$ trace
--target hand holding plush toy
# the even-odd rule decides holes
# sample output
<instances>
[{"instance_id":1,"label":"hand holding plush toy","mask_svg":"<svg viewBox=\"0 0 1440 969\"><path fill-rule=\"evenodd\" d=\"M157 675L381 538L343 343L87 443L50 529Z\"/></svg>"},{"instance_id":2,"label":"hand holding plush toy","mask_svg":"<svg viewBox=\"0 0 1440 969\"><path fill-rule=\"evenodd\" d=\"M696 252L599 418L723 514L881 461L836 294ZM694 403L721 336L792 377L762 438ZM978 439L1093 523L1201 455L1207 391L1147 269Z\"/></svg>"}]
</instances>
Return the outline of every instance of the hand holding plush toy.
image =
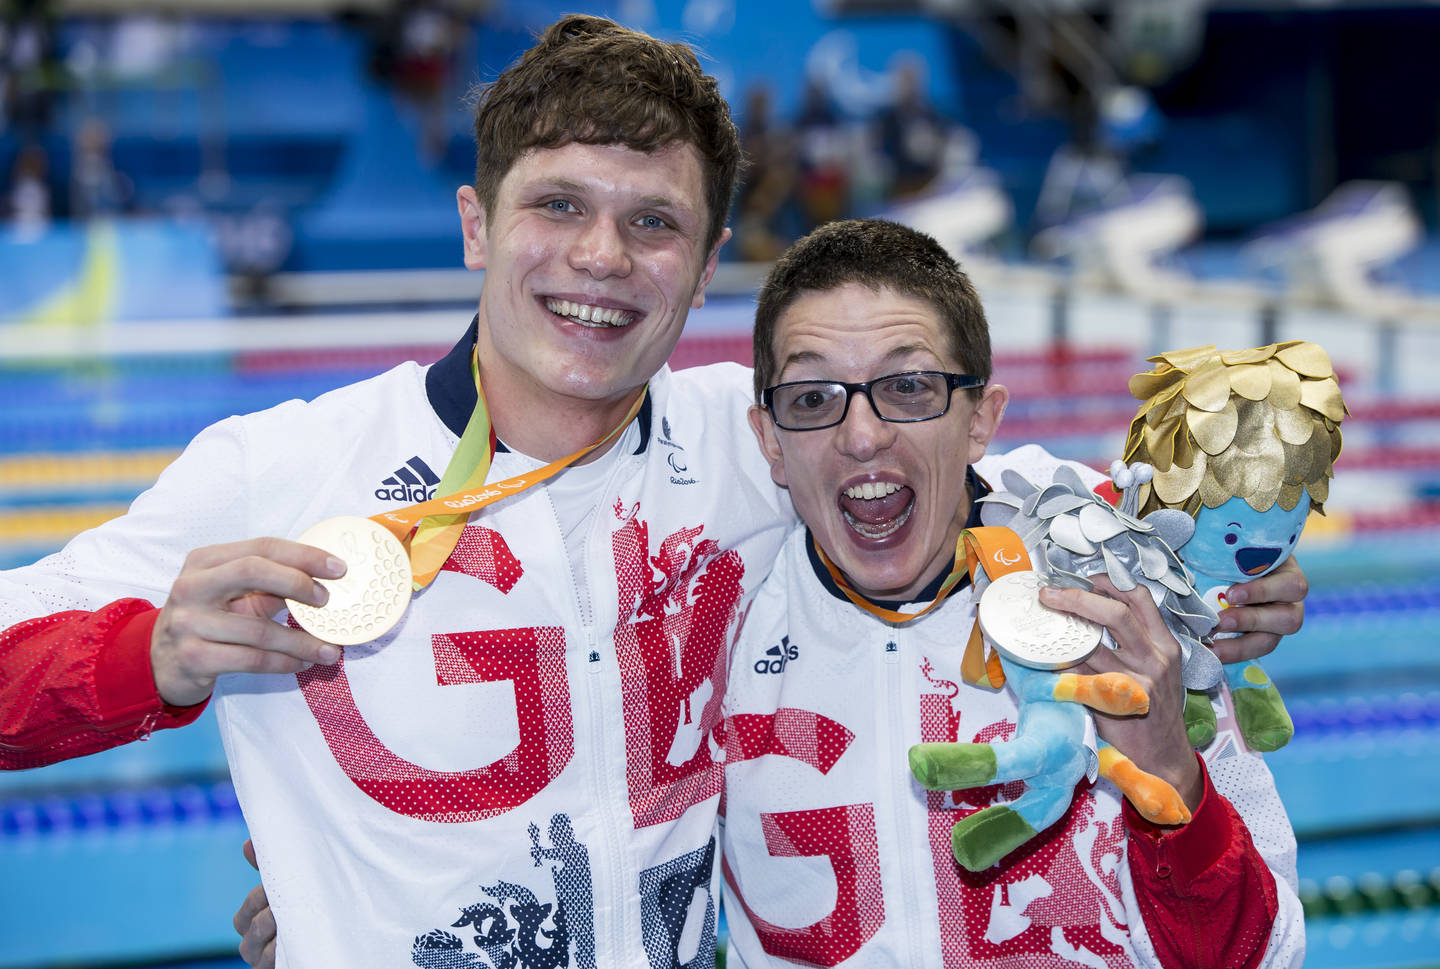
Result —
<instances>
[{"instance_id":1,"label":"hand holding plush toy","mask_svg":"<svg viewBox=\"0 0 1440 969\"><path fill-rule=\"evenodd\" d=\"M986 666L970 662L969 682L1011 688L1018 702L1017 728L1012 740L989 743L925 743L910 748L911 772L926 789L953 790L1024 779L1027 791L1013 803L994 805L961 818L951 831L954 858L971 871L984 870L1058 820L1069 807L1078 782L1099 775L1111 780L1141 814L1157 824L1188 822L1191 814L1182 797L1168 782L1139 768L1126 754L1101 740L1092 747L1087 740L1093 733L1088 708L1120 716L1145 714L1150 700L1137 680L1124 673L1078 674L1057 669L1084 659L1084 652L1039 659L1050 652L1042 643L1027 659L985 617L997 594L1011 595L1000 583L1024 575L1031 591L1039 584L1091 589L1093 575L1105 574L1118 591L1146 588L1186 658L1184 682L1212 683L1219 679L1219 664L1196 638L1213 627L1216 617L1199 599L1173 549L1190 537L1195 522L1181 511L1162 510L1139 520L1133 498L1117 509L1092 492L1074 471L1063 466L1041 487L1008 469L1001 478L1006 489L983 497L982 517L988 528L965 533L985 640L997 653ZM1010 535L1018 552L1000 557L975 553L970 536L986 531ZM1031 629L1063 615L1041 607L1025 612L1020 625ZM1149 469L1127 468L1120 462L1112 471L1119 486L1129 488ZM991 575L996 560L1028 572ZM1069 638L1067 629L1045 632L1057 641ZM1100 643L1101 629L1094 625L1089 647ZM972 648L979 646L978 630L972 634Z\"/></svg>"},{"instance_id":2,"label":"hand holding plush toy","mask_svg":"<svg viewBox=\"0 0 1440 969\"><path fill-rule=\"evenodd\" d=\"M1155 468L1154 478L1140 491L1140 512L1178 508L1195 518L1195 534L1179 552L1209 606L1224 610L1229 586L1271 573L1290 556L1311 510L1322 514L1334 463L1341 450L1340 422L1348 415L1330 360L1321 346L1305 341L1291 341L1250 350L1220 351L1209 345L1152 356L1156 369L1130 379L1130 392L1143 403L1131 425L1124 452L1126 460L1145 462ZM1242 736L1251 748L1269 752L1286 744L1294 727L1279 694L1259 664L1251 661L1223 666ZM1217 724L1206 695L1193 692L1185 708L1191 742L1201 747L1213 738Z\"/></svg>"}]
</instances>

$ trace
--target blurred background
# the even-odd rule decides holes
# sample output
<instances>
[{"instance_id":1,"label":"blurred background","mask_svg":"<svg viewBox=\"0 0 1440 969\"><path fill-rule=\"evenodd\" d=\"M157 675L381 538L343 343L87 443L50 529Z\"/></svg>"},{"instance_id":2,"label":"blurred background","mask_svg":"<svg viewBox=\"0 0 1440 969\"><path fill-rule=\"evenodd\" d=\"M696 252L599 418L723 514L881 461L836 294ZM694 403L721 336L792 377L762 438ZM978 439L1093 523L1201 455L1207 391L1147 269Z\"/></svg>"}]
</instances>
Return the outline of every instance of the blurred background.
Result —
<instances>
[{"instance_id":1,"label":"blurred background","mask_svg":"<svg viewBox=\"0 0 1440 969\"><path fill-rule=\"evenodd\" d=\"M1013 391L1001 447L1033 441L1101 468L1117 455L1135 405L1125 386L1149 353L1208 342L1232 349L1303 337L1330 351L1352 412L1326 518L1311 518L1299 554L1312 583L1305 628L1266 663L1296 719L1297 737L1269 759L1297 832L1312 968L1440 967L1440 380L1440 3L1343 0L706 0L335 2L328 0L0 1L0 569L29 563L125 508L202 425L371 375L404 359L436 360L468 323L483 277L463 271L453 192L474 170L465 93L501 70L557 15L581 8L699 48L733 106L752 164L733 211L734 236L706 307L694 314L672 365L748 358L753 292L770 259L815 224L846 215L886 215L932 232L966 264L988 306L1000 379ZM93 758L0 777L0 966L237 966L230 916L256 878L239 856L245 833L210 716L197 725Z\"/></svg>"}]
</instances>

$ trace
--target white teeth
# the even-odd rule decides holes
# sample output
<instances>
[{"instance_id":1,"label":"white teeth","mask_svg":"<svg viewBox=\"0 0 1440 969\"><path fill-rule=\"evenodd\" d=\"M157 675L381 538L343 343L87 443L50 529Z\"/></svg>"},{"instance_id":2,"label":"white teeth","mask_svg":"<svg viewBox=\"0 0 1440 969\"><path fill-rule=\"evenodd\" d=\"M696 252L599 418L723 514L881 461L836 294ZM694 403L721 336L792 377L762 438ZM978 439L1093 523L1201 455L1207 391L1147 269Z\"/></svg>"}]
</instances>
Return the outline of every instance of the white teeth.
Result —
<instances>
[{"instance_id":1,"label":"white teeth","mask_svg":"<svg viewBox=\"0 0 1440 969\"><path fill-rule=\"evenodd\" d=\"M567 317L578 323L594 327L606 326L611 327L623 327L634 321L634 313L612 308L606 308L559 299L547 299L545 303L547 309L556 314Z\"/></svg>"},{"instance_id":2,"label":"white teeth","mask_svg":"<svg viewBox=\"0 0 1440 969\"><path fill-rule=\"evenodd\" d=\"M913 502L895 519L888 523L880 525L872 525L858 520L847 511L843 512L843 516L850 527L865 538L879 540L892 534L905 524L913 510Z\"/></svg>"},{"instance_id":3,"label":"white teeth","mask_svg":"<svg viewBox=\"0 0 1440 969\"><path fill-rule=\"evenodd\" d=\"M853 499L863 499L868 500L887 496L899 490L901 486L890 482L867 482L863 484L846 489L845 495Z\"/></svg>"}]
</instances>

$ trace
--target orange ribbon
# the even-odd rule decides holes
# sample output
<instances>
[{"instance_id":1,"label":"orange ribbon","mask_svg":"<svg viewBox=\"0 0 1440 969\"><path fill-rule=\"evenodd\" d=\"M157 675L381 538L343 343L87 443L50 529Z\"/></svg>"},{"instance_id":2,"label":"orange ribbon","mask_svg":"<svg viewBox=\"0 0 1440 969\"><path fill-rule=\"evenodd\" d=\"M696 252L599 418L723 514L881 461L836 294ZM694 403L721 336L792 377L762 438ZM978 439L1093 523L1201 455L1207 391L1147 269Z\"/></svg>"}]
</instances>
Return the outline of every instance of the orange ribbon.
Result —
<instances>
[{"instance_id":1,"label":"orange ribbon","mask_svg":"<svg viewBox=\"0 0 1440 969\"><path fill-rule=\"evenodd\" d=\"M836 585L849 600L862 609L891 624L904 625L937 608L967 575L973 577L977 563L992 580L1008 572L1029 570L1031 566L1027 551L1016 533L1008 527L981 526L963 530L957 539L954 563L934 600L916 613L903 613L878 605L856 592L816 542L815 550ZM1002 687L1006 680L996 655L986 657L978 619L972 628L962 661L962 675L969 683Z\"/></svg>"}]
</instances>

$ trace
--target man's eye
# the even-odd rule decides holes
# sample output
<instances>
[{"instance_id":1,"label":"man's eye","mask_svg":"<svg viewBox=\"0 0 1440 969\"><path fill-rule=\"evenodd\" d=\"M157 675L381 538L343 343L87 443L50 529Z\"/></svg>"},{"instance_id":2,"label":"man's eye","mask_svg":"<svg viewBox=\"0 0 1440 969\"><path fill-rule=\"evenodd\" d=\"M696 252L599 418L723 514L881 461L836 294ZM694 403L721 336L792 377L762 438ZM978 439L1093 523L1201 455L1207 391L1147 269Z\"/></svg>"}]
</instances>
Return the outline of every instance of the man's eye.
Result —
<instances>
[{"instance_id":1,"label":"man's eye","mask_svg":"<svg viewBox=\"0 0 1440 969\"><path fill-rule=\"evenodd\" d=\"M932 394L935 389L930 380L918 375L898 375L887 380L881 388L887 395L898 398L911 397Z\"/></svg>"},{"instance_id":2,"label":"man's eye","mask_svg":"<svg viewBox=\"0 0 1440 969\"><path fill-rule=\"evenodd\" d=\"M648 229L659 229L668 227L668 222L660 217L655 215L647 215L641 217L637 222L642 227Z\"/></svg>"},{"instance_id":3,"label":"man's eye","mask_svg":"<svg viewBox=\"0 0 1440 969\"><path fill-rule=\"evenodd\" d=\"M814 409L824 406L828 401L828 396L820 390L811 390L800 395L796 402L797 406L808 409Z\"/></svg>"},{"instance_id":4,"label":"man's eye","mask_svg":"<svg viewBox=\"0 0 1440 969\"><path fill-rule=\"evenodd\" d=\"M574 205L569 201L565 199L553 199L545 203L545 207L553 211L565 213L578 211Z\"/></svg>"}]
</instances>

